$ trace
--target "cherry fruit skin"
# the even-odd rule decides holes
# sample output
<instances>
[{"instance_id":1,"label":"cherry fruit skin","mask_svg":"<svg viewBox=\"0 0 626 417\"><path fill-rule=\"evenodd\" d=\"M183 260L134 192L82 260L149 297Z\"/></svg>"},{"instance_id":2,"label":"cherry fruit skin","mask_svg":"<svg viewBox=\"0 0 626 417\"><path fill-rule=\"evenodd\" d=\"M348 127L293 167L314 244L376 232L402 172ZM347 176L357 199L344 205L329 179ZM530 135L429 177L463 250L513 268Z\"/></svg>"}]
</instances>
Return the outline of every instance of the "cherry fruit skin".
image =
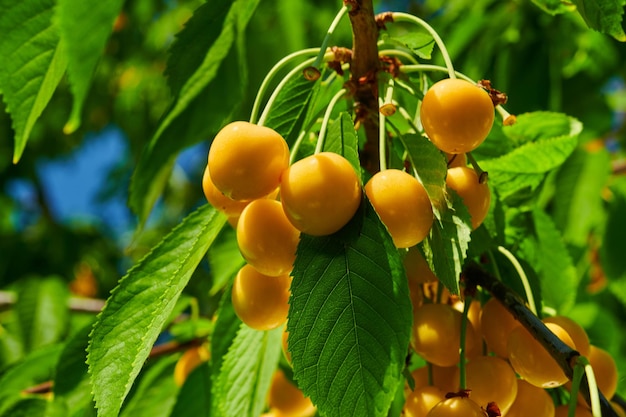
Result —
<instances>
[{"instance_id":1,"label":"cherry fruit skin","mask_svg":"<svg viewBox=\"0 0 626 417\"><path fill-rule=\"evenodd\" d=\"M274 191L278 187L282 173L286 170L289 164L289 151L288 146L283 137L273 129L243 121L235 121L222 128L214 138L208 153L208 170L215 186L226 196L234 200L248 201L264 197Z\"/></svg>"},{"instance_id":2,"label":"cherry fruit skin","mask_svg":"<svg viewBox=\"0 0 626 417\"><path fill-rule=\"evenodd\" d=\"M478 175L471 167L455 167L448 169L446 179L446 186L457 193L467 208L471 217L472 230L478 228L482 223L486 217L489 211L491 199L491 194L488 186L486 182L481 183Z\"/></svg>"},{"instance_id":3,"label":"cherry fruit skin","mask_svg":"<svg viewBox=\"0 0 626 417\"><path fill-rule=\"evenodd\" d=\"M408 248L422 241L428 234L432 226L434 216L429 197L423 185L413 176L403 171L395 169L388 169L377 173L365 184L365 192L372 205L389 232L396 247L401 248Z\"/></svg>"},{"instance_id":4,"label":"cherry fruit skin","mask_svg":"<svg viewBox=\"0 0 626 417\"><path fill-rule=\"evenodd\" d=\"M265 199L259 199L250 202L241 214L237 226L237 240L240 251L245 260L258 271L266 275L275 276L287 274L291 272L296 255L296 251L299 240L300 233L289 221L285 215L280 201Z\"/></svg>"},{"instance_id":5,"label":"cherry fruit skin","mask_svg":"<svg viewBox=\"0 0 626 417\"><path fill-rule=\"evenodd\" d=\"M270 330L278 327L286 323L289 307L289 302L291 278L288 274L275 277L262 274L247 264L240 269L235 278L232 289L231 297L235 313L248 326L257 330Z\"/></svg>"},{"instance_id":6,"label":"cherry fruit skin","mask_svg":"<svg viewBox=\"0 0 626 417\"><path fill-rule=\"evenodd\" d=\"M433 84L425 94L420 110L420 116L424 130L433 144L442 151L452 154L456 154L469 152L476 148L485 140L491 129L495 116L493 103L487 92L480 87L467 81L459 79L444 79Z\"/></svg>"},{"instance_id":7,"label":"cherry fruit skin","mask_svg":"<svg viewBox=\"0 0 626 417\"><path fill-rule=\"evenodd\" d=\"M359 179L352 165L341 155L330 152L322 152L299 160L289 167L281 177L280 186L280 199L287 217L296 228L304 233L315 236L329 235L336 232L346 225L356 212L361 202L362 193Z\"/></svg>"}]
</instances>

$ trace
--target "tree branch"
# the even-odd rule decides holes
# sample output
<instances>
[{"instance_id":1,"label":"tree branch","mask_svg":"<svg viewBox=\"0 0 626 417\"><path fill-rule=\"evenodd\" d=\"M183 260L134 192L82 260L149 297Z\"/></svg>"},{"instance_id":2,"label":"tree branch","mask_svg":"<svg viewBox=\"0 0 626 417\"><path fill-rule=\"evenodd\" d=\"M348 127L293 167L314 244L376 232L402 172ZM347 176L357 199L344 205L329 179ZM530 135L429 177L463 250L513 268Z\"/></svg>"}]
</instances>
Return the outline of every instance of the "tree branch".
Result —
<instances>
[{"instance_id":1,"label":"tree branch","mask_svg":"<svg viewBox=\"0 0 626 417\"><path fill-rule=\"evenodd\" d=\"M351 8L349 14L353 35L353 52L351 64L351 86L353 90L356 104L357 122L363 125L366 136L366 142L361 154L361 165L372 174L379 170L378 129L378 95L377 74L380 66L379 61L377 44L378 36L378 28L375 18L372 0L344 0L344 4Z\"/></svg>"},{"instance_id":2,"label":"tree branch","mask_svg":"<svg viewBox=\"0 0 626 417\"><path fill-rule=\"evenodd\" d=\"M568 378L572 380L574 371L573 366L580 355L577 351L571 348L554 335L539 318L528 309L518 295L473 261L464 270L465 283L470 287L479 286L490 292L492 296L499 300L502 304L541 344L557 362ZM607 399L599 392L602 416L607 417L618 417ZM580 392L586 402L590 405L590 398L588 381L586 375L583 375L580 388Z\"/></svg>"}]
</instances>

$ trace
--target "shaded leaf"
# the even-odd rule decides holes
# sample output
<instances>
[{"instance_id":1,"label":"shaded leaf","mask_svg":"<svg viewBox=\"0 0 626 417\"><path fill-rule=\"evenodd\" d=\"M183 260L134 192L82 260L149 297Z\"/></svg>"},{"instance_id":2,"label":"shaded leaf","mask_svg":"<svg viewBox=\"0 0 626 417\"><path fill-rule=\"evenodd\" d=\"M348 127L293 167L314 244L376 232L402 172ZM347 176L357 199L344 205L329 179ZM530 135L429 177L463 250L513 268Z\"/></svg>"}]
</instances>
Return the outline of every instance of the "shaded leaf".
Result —
<instances>
[{"instance_id":1,"label":"shaded leaf","mask_svg":"<svg viewBox=\"0 0 626 417\"><path fill-rule=\"evenodd\" d=\"M176 403L169 417L211 417L211 401L210 397L211 387L210 368L208 362L203 362L191 372L178 392Z\"/></svg>"},{"instance_id":2,"label":"shaded leaf","mask_svg":"<svg viewBox=\"0 0 626 417\"><path fill-rule=\"evenodd\" d=\"M420 58L425 59L431 59L435 42L432 36L425 30L419 28L402 34L390 36L386 38L387 41L407 47Z\"/></svg>"},{"instance_id":3,"label":"shaded leaf","mask_svg":"<svg viewBox=\"0 0 626 417\"><path fill-rule=\"evenodd\" d=\"M624 240L624 236L626 236L626 202L626 178L621 177L612 184L610 188L613 195L608 207L608 217L606 222L605 229L600 251L600 258L602 267L608 279L612 281L621 281L621 287L626 289L626 257L623 250ZM624 302L626 305L626 297L623 297Z\"/></svg>"},{"instance_id":4,"label":"shaded leaf","mask_svg":"<svg viewBox=\"0 0 626 417\"><path fill-rule=\"evenodd\" d=\"M229 226L224 227L211 247L208 252L208 260L210 267L212 279L213 279L210 291L211 296L215 294L224 288L229 281L245 263L238 246L236 238L236 232L234 228Z\"/></svg>"},{"instance_id":5,"label":"shaded leaf","mask_svg":"<svg viewBox=\"0 0 626 417\"><path fill-rule=\"evenodd\" d=\"M86 363L86 350L89 340L89 336L93 323L89 323L73 335L68 341L62 351L56 369L53 387L54 399L64 402L67 408L66 413L66 417L73 417L84 416L84 409L93 409L95 405L93 401L92 389L88 374L88 367Z\"/></svg>"},{"instance_id":6,"label":"shaded leaf","mask_svg":"<svg viewBox=\"0 0 626 417\"><path fill-rule=\"evenodd\" d=\"M64 417L65 409L63 404L52 402L42 398L30 397L32 398L24 398L14 404L4 413L0 414L3 417Z\"/></svg>"},{"instance_id":7,"label":"shaded leaf","mask_svg":"<svg viewBox=\"0 0 626 417\"><path fill-rule=\"evenodd\" d=\"M69 311L67 306L69 295L67 284L59 277L51 277L42 278L33 277L23 281L18 296L16 308L22 331L24 344L27 351L31 351L43 346L60 341L66 332L69 318Z\"/></svg>"},{"instance_id":8,"label":"shaded leaf","mask_svg":"<svg viewBox=\"0 0 626 417\"><path fill-rule=\"evenodd\" d=\"M471 237L471 222L469 212L459 196L452 190L448 190L451 199L450 206L441 213L441 219L435 218L429 236L420 244L430 268L448 290L453 294L459 294L459 281Z\"/></svg>"},{"instance_id":9,"label":"shaded leaf","mask_svg":"<svg viewBox=\"0 0 626 417\"><path fill-rule=\"evenodd\" d=\"M358 174L361 170L360 161L358 151L358 139L352 119L348 113L342 112L339 117L329 124L324 144L324 151L333 152L341 155L349 161Z\"/></svg>"},{"instance_id":10,"label":"shaded leaf","mask_svg":"<svg viewBox=\"0 0 626 417\"><path fill-rule=\"evenodd\" d=\"M12 117L12 126L15 132L15 147L12 161L17 164L23 152L33 127L50 100L64 73L67 65L65 52L59 42L58 28L52 22L56 0L36 0L24 1L0 0L0 56L2 60L0 67L0 89L8 112Z\"/></svg>"},{"instance_id":11,"label":"shaded leaf","mask_svg":"<svg viewBox=\"0 0 626 417\"><path fill-rule=\"evenodd\" d=\"M213 382L221 370L222 362L238 332L242 322L235 313L231 298L232 286L232 282L226 287L222 297L219 308L217 312L217 317L212 336L210 340L211 344L211 363Z\"/></svg>"},{"instance_id":12,"label":"shaded leaf","mask_svg":"<svg viewBox=\"0 0 626 417\"><path fill-rule=\"evenodd\" d=\"M576 11L576 6L569 1L557 0L532 0L535 5L536 5L544 11L552 15L556 15Z\"/></svg>"},{"instance_id":13,"label":"shaded leaf","mask_svg":"<svg viewBox=\"0 0 626 417\"><path fill-rule=\"evenodd\" d=\"M116 416L122 404L161 330L193 272L226 221L225 217L207 204L199 208L187 217L122 278L99 315L91 336L87 360L94 390L94 396L100 417Z\"/></svg>"},{"instance_id":14,"label":"shaded leaf","mask_svg":"<svg viewBox=\"0 0 626 417\"><path fill-rule=\"evenodd\" d=\"M540 274L541 292L544 304L555 309L560 314L565 314L574 306L578 285L578 276L567 249L556 227L549 216L539 209L534 209L533 214L537 244L536 254L538 262L537 268Z\"/></svg>"},{"instance_id":15,"label":"shaded leaf","mask_svg":"<svg viewBox=\"0 0 626 417\"><path fill-rule=\"evenodd\" d=\"M223 360L219 374L213 385L213 409L221 416L241 416L256 417L262 412L266 402L272 376L277 367L281 352L282 327L269 331L259 331L251 328L242 323L233 342Z\"/></svg>"},{"instance_id":16,"label":"shaded leaf","mask_svg":"<svg viewBox=\"0 0 626 417\"><path fill-rule=\"evenodd\" d=\"M409 341L412 316L406 276L398 253L386 229L369 203L365 200L362 208L345 228L333 235L322 237L302 235L293 272L292 292L288 324L288 342L293 362L294 376L299 386L318 408L320 414L330 416L386 416L395 396L396 387L401 379Z\"/></svg>"},{"instance_id":17,"label":"shaded leaf","mask_svg":"<svg viewBox=\"0 0 626 417\"><path fill-rule=\"evenodd\" d=\"M112 31L114 22L124 4L124 0L112 0L101 2L88 2L80 0L58 0L58 6L56 14L61 38L67 54L67 70L74 101L71 116L65 128L65 132L74 132L80 125L82 108L89 89L96 66L104 50L105 45Z\"/></svg>"},{"instance_id":18,"label":"shaded leaf","mask_svg":"<svg viewBox=\"0 0 626 417\"><path fill-rule=\"evenodd\" d=\"M319 87L319 82L313 82L306 79L302 74L299 74L288 81L285 86L281 89L273 105L270 109L266 119L264 125L272 128L282 135L290 146L293 144L305 119L312 98L315 92Z\"/></svg>"},{"instance_id":19,"label":"shaded leaf","mask_svg":"<svg viewBox=\"0 0 626 417\"><path fill-rule=\"evenodd\" d=\"M417 176L427 192L432 204L437 217L441 217L441 212L446 209L445 184L445 179L447 172L447 164L445 159L439 150L426 138L420 135L412 134L399 136L408 154L408 158Z\"/></svg>"},{"instance_id":20,"label":"shaded leaf","mask_svg":"<svg viewBox=\"0 0 626 417\"><path fill-rule=\"evenodd\" d=\"M622 26L624 10L624 0L571 0L576 6L578 11L590 28L609 35L622 42L626 41L626 35Z\"/></svg>"},{"instance_id":21,"label":"shaded leaf","mask_svg":"<svg viewBox=\"0 0 626 417\"><path fill-rule=\"evenodd\" d=\"M42 383L49 381L53 378L55 369L63 346L59 344L45 347L33 352L4 371L0 378L0 415L3 415L11 405L23 398L22 391Z\"/></svg>"},{"instance_id":22,"label":"shaded leaf","mask_svg":"<svg viewBox=\"0 0 626 417\"><path fill-rule=\"evenodd\" d=\"M178 357L174 355L170 355L159 359L143 371L136 388L128 399L119 415L121 417L132 417L142 415L153 417L165 417L169 416L175 405L179 387L175 384L174 371Z\"/></svg>"}]
</instances>

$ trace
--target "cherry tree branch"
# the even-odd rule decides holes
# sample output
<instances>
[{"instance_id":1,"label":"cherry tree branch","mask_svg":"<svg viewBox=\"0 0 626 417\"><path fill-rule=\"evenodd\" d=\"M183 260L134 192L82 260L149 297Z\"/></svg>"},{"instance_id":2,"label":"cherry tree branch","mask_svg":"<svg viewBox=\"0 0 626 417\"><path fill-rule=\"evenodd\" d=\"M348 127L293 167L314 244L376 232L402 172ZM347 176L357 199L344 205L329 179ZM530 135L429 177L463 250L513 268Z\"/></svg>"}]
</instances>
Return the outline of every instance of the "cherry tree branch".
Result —
<instances>
[{"instance_id":1,"label":"cherry tree branch","mask_svg":"<svg viewBox=\"0 0 626 417\"><path fill-rule=\"evenodd\" d=\"M349 16L352 27L353 37L353 51L350 71L351 75L350 86L354 93L358 123L364 127L366 138L366 142L361 155L361 165L371 173L378 171L379 167L378 130L378 91L377 76L380 64L379 62L377 42L378 38L378 26L375 19L372 0L344 0L344 4L349 7Z\"/></svg>"},{"instance_id":2,"label":"cherry tree branch","mask_svg":"<svg viewBox=\"0 0 626 417\"><path fill-rule=\"evenodd\" d=\"M540 319L527 308L520 297L495 277L486 271L479 265L473 262L465 267L463 276L469 288L479 286L490 292L492 296L499 300L502 304L541 344L557 362L568 378L572 381L576 361L580 354L575 350L571 348L554 335ZM618 417L607 399L599 392L602 416L607 417ZM580 393L588 404L590 403L589 385L586 375L583 376L580 387Z\"/></svg>"}]
</instances>

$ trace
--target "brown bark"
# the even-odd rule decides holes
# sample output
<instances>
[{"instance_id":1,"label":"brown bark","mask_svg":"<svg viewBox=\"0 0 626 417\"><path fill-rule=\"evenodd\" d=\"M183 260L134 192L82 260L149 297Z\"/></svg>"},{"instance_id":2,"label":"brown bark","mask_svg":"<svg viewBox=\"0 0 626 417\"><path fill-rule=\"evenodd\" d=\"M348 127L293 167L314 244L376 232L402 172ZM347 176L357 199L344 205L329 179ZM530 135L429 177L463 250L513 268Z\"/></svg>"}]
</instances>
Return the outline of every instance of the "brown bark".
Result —
<instances>
[{"instance_id":1,"label":"brown bark","mask_svg":"<svg viewBox=\"0 0 626 417\"><path fill-rule=\"evenodd\" d=\"M349 16L352 27L353 37L353 52L351 64L351 84L354 94L357 116L357 122L363 126L366 137L366 142L361 154L361 165L372 174L379 170L378 126L378 93L377 78L379 63L377 43L378 35L378 28L375 18L372 0L344 0L344 4L350 7Z\"/></svg>"}]
</instances>

